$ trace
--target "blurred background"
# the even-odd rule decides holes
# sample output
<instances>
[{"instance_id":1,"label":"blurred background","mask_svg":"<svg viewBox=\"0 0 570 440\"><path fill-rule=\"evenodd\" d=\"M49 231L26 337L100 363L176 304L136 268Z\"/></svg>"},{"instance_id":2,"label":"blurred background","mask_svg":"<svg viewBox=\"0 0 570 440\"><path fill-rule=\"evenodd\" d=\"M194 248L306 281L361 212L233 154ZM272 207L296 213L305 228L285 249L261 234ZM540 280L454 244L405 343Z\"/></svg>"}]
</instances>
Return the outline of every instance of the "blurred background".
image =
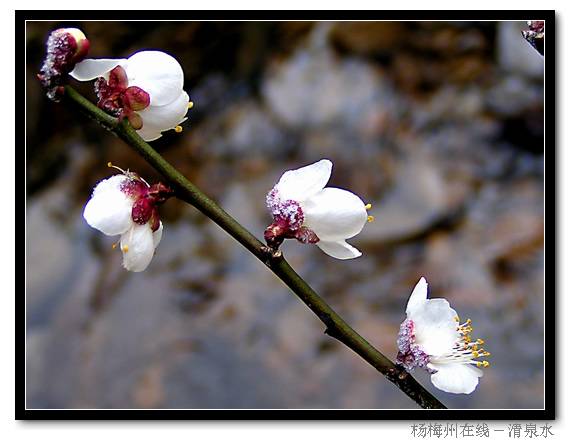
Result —
<instances>
[{"instance_id":1,"label":"blurred background","mask_svg":"<svg viewBox=\"0 0 570 440\"><path fill-rule=\"evenodd\" d=\"M542 408L544 404L544 243L543 58L520 36L525 22L27 22L27 156L26 408L418 408L408 398L350 350L323 334L323 325L266 267L195 209L173 199L160 208L165 234L150 267L143 273L129 273L121 268L121 253L111 248L114 240L87 226L81 212L96 182L113 174L106 162L136 171L152 184L161 178L127 145L72 108L46 100L36 80L49 31L60 27L79 26L91 41L90 57L126 57L141 49L160 49L178 58L185 72L185 87L195 104L181 134L171 131L151 145L259 238L271 220L263 199L283 172L327 157L335 163L329 185L350 189L372 204L375 221L349 242L364 252L363 258L347 261L332 259L315 247L288 240L282 248L290 263L353 327L386 355L396 358L396 337L410 292L422 274L429 280L432 297L446 297L463 319L472 318L475 337L486 339L492 362L476 391L470 396L445 394L432 386L426 373L418 371L413 375L451 408ZM86 96L95 99L91 84L75 84Z\"/></svg>"}]
</instances>

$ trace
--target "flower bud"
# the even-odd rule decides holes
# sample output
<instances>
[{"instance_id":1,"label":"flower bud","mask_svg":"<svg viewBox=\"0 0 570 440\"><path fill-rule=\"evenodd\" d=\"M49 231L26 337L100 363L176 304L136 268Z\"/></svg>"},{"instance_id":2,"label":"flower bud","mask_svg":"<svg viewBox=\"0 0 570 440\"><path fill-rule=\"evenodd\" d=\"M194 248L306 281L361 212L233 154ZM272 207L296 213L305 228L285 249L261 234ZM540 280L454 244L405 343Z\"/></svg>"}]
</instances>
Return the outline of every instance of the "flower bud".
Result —
<instances>
[{"instance_id":1,"label":"flower bud","mask_svg":"<svg viewBox=\"0 0 570 440\"><path fill-rule=\"evenodd\" d=\"M84 59L89 50L90 43L81 30L74 28L61 28L52 32L48 38L45 58L38 77L42 86L46 89L47 95L52 100L57 101L62 91L63 80L69 72L73 70L76 64Z\"/></svg>"},{"instance_id":2,"label":"flower bud","mask_svg":"<svg viewBox=\"0 0 570 440\"><path fill-rule=\"evenodd\" d=\"M535 48L541 55L544 55L544 21L536 20L534 21L528 21L529 30L524 30L521 32L523 36L531 46Z\"/></svg>"}]
</instances>

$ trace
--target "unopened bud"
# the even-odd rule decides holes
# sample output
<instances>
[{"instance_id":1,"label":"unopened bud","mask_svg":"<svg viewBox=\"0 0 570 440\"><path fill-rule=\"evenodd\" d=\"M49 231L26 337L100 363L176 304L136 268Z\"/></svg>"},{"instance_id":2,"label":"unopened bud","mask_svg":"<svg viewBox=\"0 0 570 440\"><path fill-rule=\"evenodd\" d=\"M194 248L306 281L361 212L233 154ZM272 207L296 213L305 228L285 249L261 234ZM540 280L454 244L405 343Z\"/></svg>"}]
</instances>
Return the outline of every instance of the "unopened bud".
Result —
<instances>
[{"instance_id":1,"label":"unopened bud","mask_svg":"<svg viewBox=\"0 0 570 440\"><path fill-rule=\"evenodd\" d=\"M52 32L48 38L46 46L46 55L38 77L42 85L47 90L47 96L51 99L57 101L68 73L73 70L76 64L84 59L88 53L90 44L82 31L76 28L61 28Z\"/></svg>"},{"instance_id":2,"label":"unopened bud","mask_svg":"<svg viewBox=\"0 0 570 440\"><path fill-rule=\"evenodd\" d=\"M76 45L74 59L72 60L76 63L81 61L87 56L90 47L90 43L83 32L79 29L75 28L66 28L57 30L63 32L72 37Z\"/></svg>"}]
</instances>

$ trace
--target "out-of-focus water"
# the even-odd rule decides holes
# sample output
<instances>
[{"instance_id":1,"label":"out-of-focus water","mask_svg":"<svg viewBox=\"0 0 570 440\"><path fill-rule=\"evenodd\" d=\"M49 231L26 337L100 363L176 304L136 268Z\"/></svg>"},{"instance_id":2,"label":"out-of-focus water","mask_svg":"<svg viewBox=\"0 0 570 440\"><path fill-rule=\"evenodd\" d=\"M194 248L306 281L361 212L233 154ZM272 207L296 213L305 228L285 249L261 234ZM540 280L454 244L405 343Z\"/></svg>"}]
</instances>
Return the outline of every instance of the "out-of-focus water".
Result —
<instances>
[{"instance_id":1,"label":"out-of-focus water","mask_svg":"<svg viewBox=\"0 0 570 440\"><path fill-rule=\"evenodd\" d=\"M433 297L445 296L463 319L473 318L474 336L486 339L492 364L472 396L448 395L432 387L427 374L414 375L451 408L543 408L544 264L542 58L521 38L518 23L147 23L75 23L90 37L93 57L123 57L141 49L158 48L178 57L187 75L185 86L195 104L182 134L170 133L152 144L182 172L260 238L270 219L263 199L283 171L329 157L334 163L331 185L350 189L372 204L376 221L351 241L365 255L349 262L332 259L312 246L287 241L282 249L291 264L353 327L389 357L395 358L397 333L410 292L421 275L427 276ZM88 227L81 213L95 183L111 174L107 162L139 172L150 183L160 177L123 143L85 117L44 98L33 76L40 66L44 39L59 23L27 23L28 70L27 117L27 408L416 408L415 404L351 351L323 334L323 325L268 269L195 209L173 199L161 208L165 235L149 268L141 274L123 271L120 252L111 248L113 240ZM77 86L92 98L88 85Z\"/></svg>"}]
</instances>

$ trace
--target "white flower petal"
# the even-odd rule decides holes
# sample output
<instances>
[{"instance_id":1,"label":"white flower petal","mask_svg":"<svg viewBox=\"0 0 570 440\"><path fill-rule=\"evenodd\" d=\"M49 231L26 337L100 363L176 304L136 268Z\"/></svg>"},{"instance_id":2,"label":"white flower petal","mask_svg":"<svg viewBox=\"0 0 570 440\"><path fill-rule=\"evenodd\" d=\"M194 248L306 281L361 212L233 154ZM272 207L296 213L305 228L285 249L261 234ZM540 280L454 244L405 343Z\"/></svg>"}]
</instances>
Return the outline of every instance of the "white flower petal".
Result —
<instances>
[{"instance_id":1,"label":"white flower petal","mask_svg":"<svg viewBox=\"0 0 570 440\"><path fill-rule=\"evenodd\" d=\"M150 104L161 106L169 104L173 101L178 98L183 87L184 80L184 76L182 68L176 59L170 55L160 51L142 51L134 54L128 59L125 68L129 81L129 86L137 86L141 88L149 94L151 99Z\"/></svg>"},{"instance_id":2,"label":"white flower petal","mask_svg":"<svg viewBox=\"0 0 570 440\"><path fill-rule=\"evenodd\" d=\"M356 258L362 255L360 251L344 241L339 241L335 242L329 241L320 241L315 244L322 250L322 251L331 256L338 259L349 259Z\"/></svg>"},{"instance_id":3,"label":"white flower petal","mask_svg":"<svg viewBox=\"0 0 570 440\"><path fill-rule=\"evenodd\" d=\"M335 241L350 238L359 233L367 222L367 212L364 204L360 198L351 192L337 188L325 188L307 199L301 204L305 218L304 225L313 230L320 239L324 241Z\"/></svg>"},{"instance_id":4,"label":"white flower petal","mask_svg":"<svg viewBox=\"0 0 570 440\"><path fill-rule=\"evenodd\" d=\"M131 227L132 223L131 215L133 200L128 197L120 190L120 185L128 178L121 174L104 180L99 183L95 188L91 198L84 208L83 216L89 225L107 235L116 235L121 234Z\"/></svg>"},{"instance_id":5,"label":"white flower petal","mask_svg":"<svg viewBox=\"0 0 570 440\"><path fill-rule=\"evenodd\" d=\"M469 394L474 391L479 382L479 378L483 376L483 371L471 365L455 363L447 364L435 364L429 365L438 371L431 375L431 382L439 389L446 392L460 394Z\"/></svg>"},{"instance_id":6,"label":"white flower petal","mask_svg":"<svg viewBox=\"0 0 570 440\"><path fill-rule=\"evenodd\" d=\"M189 97L187 93L182 91L176 99L170 104L163 106L150 106L137 113L141 116L143 123L143 127L136 132L146 141L151 141L161 137L161 132L174 128L185 120L185 116L188 110Z\"/></svg>"},{"instance_id":7,"label":"white flower petal","mask_svg":"<svg viewBox=\"0 0 570 440\"><path fill-rule=\"evenodd\" d=\"M143 126L141 129L137 130L138 135L146 142L150 142L160 138L162 135L160 130L149 126L145 127Z\"/></svg>"},{"instance_id":8,"label":"white flower petal","mask_svg":"<svg viewBox=\"0 0 570 440\"><path fill-rule=\"evenodd\" d=\"M162 222L160 222L159 227L156 231L153 232L153 245L156 250L156 246L157 247L161 240L163 231L163 226Z\"/></svg>"},{"instance_id":9,"label":"white flower petal","mask_svg":"<svg viewBox=\"0 0 570 440\"><path fill-rule=\"evenodd\" d=\"M427 301L428 291L428 284L425 278L423 276L418 282L415 287L408 301L406 309L406 313L410 319L414 309L422 306Z\"/></svg>"},{"instance_id":10,"label":"white flower petal","mask_svg":"<svg viewBox=\"0 0 570 440\"><path fill-rule=\"evenodd\" d=\"M433 356L443 355L450 352L458 338L458 334L457 329L458 323L455 319L457 315L456 311L451 308L447 300L440 298L426 300L423 305L414 309L410 317L414 323L414 331L417 343L426 354Z\"/></svg>"},{"instance_id":11,"label":"white flower petal","mask_svg":"<svg viewBox=\"0 0 570 440\"><path fill-rule=\"evenodd\" d=\"M76 64L75 68L69 73L73 78L79 81L89 81L104 76L115 67L128 61L124 59L86 59Z\"/></svg>"},{"instance_id":12,"label":"white flower petal","mask_svg":"<svg viewBox=\"0 0 570 440\"><path fill-rule=\"evenodd\" d=\"M141 225L135 223L132 227L121 236L120 247L123 254L123 265L127 270L135 272L140 272L146 269L153 257L155 246L154 247L153 233L148 223Z\"/></svg>"},{"instance_id":13,"label":"white flower petal","mask_svg":"<svg viewBox=\"0 0 570 440\"><path fill-rule=\"evenodd\" d=\"M330 178L332 170L332 161L324 159L313 164L294 170L289 170L284 173L275 187L276 188L282 201L290 199L300 202L322 190Z\"/></svg>"}]
</instances>

